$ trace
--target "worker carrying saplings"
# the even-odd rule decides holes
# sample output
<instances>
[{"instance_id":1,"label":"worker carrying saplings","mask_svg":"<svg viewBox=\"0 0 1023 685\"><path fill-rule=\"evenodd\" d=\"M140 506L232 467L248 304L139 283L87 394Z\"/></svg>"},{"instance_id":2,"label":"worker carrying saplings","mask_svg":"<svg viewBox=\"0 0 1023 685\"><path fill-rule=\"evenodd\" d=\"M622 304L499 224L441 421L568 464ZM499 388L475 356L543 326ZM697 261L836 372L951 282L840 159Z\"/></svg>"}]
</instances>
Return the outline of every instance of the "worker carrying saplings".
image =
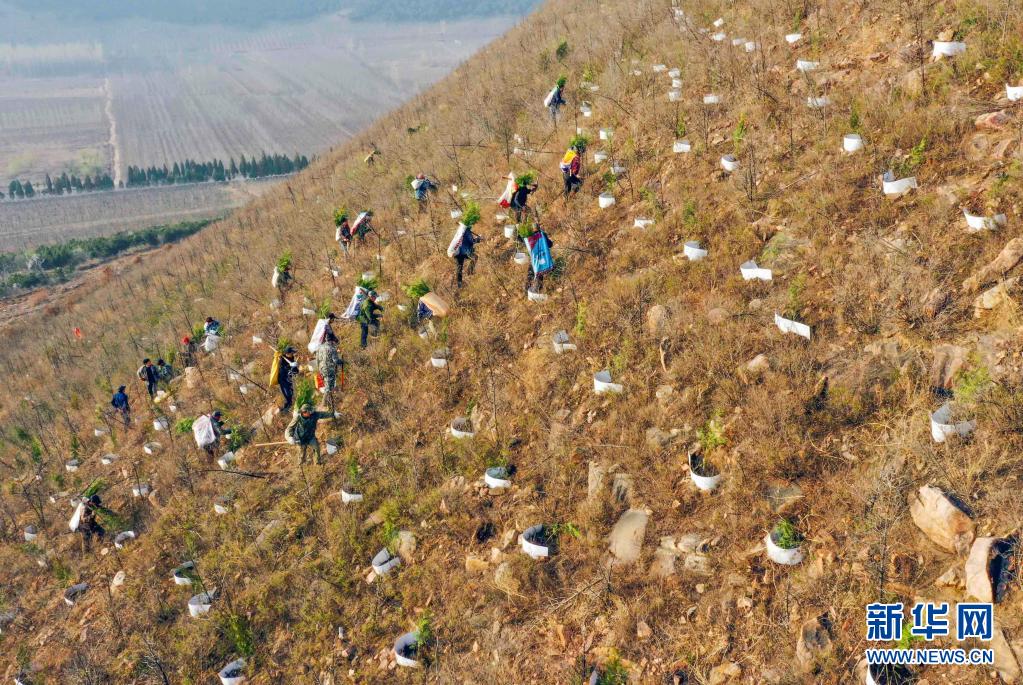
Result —
<instances>
[{"instance_id":1,"label":"worker carrying saplings","mask_svg":"<svg viewBox=\"0 0 1023 685\"><path fill-rule=\"evenodd\" d=\"M307 453L311 448L314 453L314 462L316 466L320 464L320 452L319 443L316 437L318 422L323 419L333 420L342 416L339 412L318 412L309 404L303 404L285 430L285 438L288 443L296 445L301 449L297 452L296 466L301 466L307 464Z\"/></svg>"},{"instance_id":2,"label":"worker carrying saplings","mask_svg":"<svg viewBox=\"0 0 1023 685\"><path fill-rule=\"evenodd\" d=\"M470 261L469 271L470 275L474 272L476 261L475 246L482 238L473 232L473 228L480 219L480 208L478 204L470 201L465 208L461 221L449 246L447 252L448 256L454 258L457 264L456 275L457 288L461 288L463 280L463 269L465 261Z\"/></svg>"},{"instance_id":3,"label":"worker carrying saplings","mask_svg":"<svg viewBox=\"0 0 1023 685\"><path fill-rule=\"evenodd\" d=\"M552 120L556 125L558 113L560 109L566 102L563 96L563 90L567 80L565 76L560 76L555 85L545 98L544 103L551 115Z\"/></svg>"},{"instance_id":4,"label":"worker carrying saplings","mask_svg":"<svg viewBox=\"0 0 1023 685\"><path fill-rule=\"evenodd\" d=\"M564 181L564 194L566 198L581 188L582 182L580 176L582 159L589 141L584 136L576 135L571 141L570 146L560 164L560 168L562 172Z\"/></svg>"},{"instance_id":5,"label":"worker carrying saplings","mask_svg":"<svg viewBox=\"0 0 1023 685\"><path fill-rule=\"evenodd\" d=\"M356 318L361 328L361 339L360 344L362 349L367 348L369 329L372 328L374 337L379 336L380 322L377 312L383 312L383 307L376 302L378 296L375 291L370 291L368 296L361 306Z\"/></svg>"}]
</instances>

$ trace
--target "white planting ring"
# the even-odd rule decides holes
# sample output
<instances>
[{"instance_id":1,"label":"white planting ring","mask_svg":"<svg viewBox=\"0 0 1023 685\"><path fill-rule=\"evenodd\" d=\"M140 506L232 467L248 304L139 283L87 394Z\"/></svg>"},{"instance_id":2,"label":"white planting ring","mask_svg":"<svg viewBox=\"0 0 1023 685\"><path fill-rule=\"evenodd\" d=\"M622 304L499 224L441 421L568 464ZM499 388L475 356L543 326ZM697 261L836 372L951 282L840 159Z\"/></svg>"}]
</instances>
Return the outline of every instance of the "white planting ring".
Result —
<instances>
[{"instance_id":1,"label":"white planting ring","mask_svg":"<svg viewBox=\"0 0 1023 685\"><path fill-rule=\"evenodd\" d=\"M944 41L933 41L932 57L938 59L945 57L952 57L966 52L966 42Z\"/></svg>"},{"instance_id":2,"label":"white planting ring","mask_svg":"<svg viewBox=\"0 0 1023 685\"><path fill-rule=\"evenodd\" d=\"M613 383L609 370L603 370L596 373L593 378L594 386L594 390L596 394L604 394L608 393L619 394L624 391L624 385Z\"/></svg>"},{"instance_id":3,"label":"white planting ring","mask_svg":"<svg viewBox=\"0 0 1023 685\"><path fill-rule=\"evenodd\" d=\"M803 337L809 341L811 338L811 329L808 325L782 317L775 312L774 318L775 324L782 333L791 333Z\"/></svg>"},{"instance_id":4,"label":"white planting ring","mask_svg":"<svg viewBox=\"0 0 1023 685\"><path fill-rule=\"evenodd\" d=\"M971 232L986 230L993 230L1006 224L1007 218L1005 214L1001 213L991 216L981 216L971 214L968 210L964 209L964 216Z\"/></svg>"},{"instance_id":5,"label":"white planting ring","mask_svg":"<svg viewBox=\"0 0 1023 685\"><path fill-rule=\"evenodd\" d=\"M755 261L750 260L740 264L740 273L745 281L757 280L764 281L771 281L773 277L772 269L759 268Z\"/></svg>"},{"instance_id":6,"label":"white planting ring","mask_svg":"<svg viewBox=\"0 0 1023 685\"><path fill-rule=\"evenodd\" d=\"M938 443L944 443L949 436L956 435L960 437L967 437L976 429L976 420L953 422L952 417L952 406L947 402L930 415L931 433L933 440Z\"/></svg>"},{"instance_id":7,"label":"white planting ring","mask_svg":"<svg viewBox=\"0 0 1023 685\"><path fill-rule=\"evenodd\" d=\"M688 241L684 244L683 251L684 255L691 261L699 261L705 258L708 254L708 250L701 247L699 241Z\"/></svg>"},{"instance_id":8,"label":"white planting ring","mask_svg":"<svg viewBox=\"0 0 1023 685\"><path fill-rule=\"evenodd\" d=\"M919 188L916 178L912 176L901 179L896 179L892 171L887 171L882 178L882 188L885 195L892 196L898 196L906 193L913 189Z\"/></svg>"}]
</instances>

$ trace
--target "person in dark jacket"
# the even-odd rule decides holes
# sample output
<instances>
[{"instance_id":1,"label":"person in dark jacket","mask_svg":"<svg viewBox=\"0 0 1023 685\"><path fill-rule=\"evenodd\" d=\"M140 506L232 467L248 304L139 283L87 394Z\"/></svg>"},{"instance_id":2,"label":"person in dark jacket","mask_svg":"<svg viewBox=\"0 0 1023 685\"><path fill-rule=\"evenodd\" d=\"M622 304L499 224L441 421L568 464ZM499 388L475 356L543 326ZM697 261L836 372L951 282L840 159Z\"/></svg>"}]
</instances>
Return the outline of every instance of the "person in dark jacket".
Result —
<instances>
[{"instance_id":1,"label":"person in dark jacket","mask_svg":"<svg viewBox=\"0 0 1023 685\"><path fill-rule=\"evenodd\" d=\"M533 262L531 254L530 256L528 270L525 285L525 289L527 296L531 288L536 292L542 292L543 283L545 274L535 274L533 267ZM537 229L541 235L540 239L545 241L548 250L553 246L553 242L544 230L537 226ZM531 252L526 244L524 239L520 239L526 247L527 253Z\"/></svg>"},{"instance_id":2,"label":"person in dark jacket","mask_svg":"<svg viewBox=\"0 0 1023 685\"><path fill-rule=\"evenodd\" d=\"M529 195L537 190L538 186L536 183L524 183L517 186L510 203L510 207L514 210L517 223L521 223L524 219L528 210L528 199Z\"/></svg>"},{"instance_id":3,"label":"person in dark jacket","mask_svg":"<svg viewBox=\"0 0 1023 685\"><path fill-rule=\"evenodd\" d=\"M79 520L78 530L82 535L82 550L84 554L90 551L93 536L97 537L101 539L105 536L105 530L99 522L97 516L99 512L103 509L101 500L98 494L95 494L84 501L84 508L81 516Z\"/></svg>"},{"instance_id":4,"label":"person in dark jacket","mask_svg":"<svg viewBox=\"0 0 1023 685\"><path fill-rule=\"evenodd\" d=\"M412 188L416 199L419 203L421 210L429 198L429 193L437 189L437 185L425 176L425 174L419 173L411 183Z\"/></svg>"},{"instance_id":5,"label":"person in dark jacket","mask_svg":"<svg viewBox=\"0 0 1023 685\"><path fill-rule=\"evenodd\" d=\"M352 239L352 234L350 224L349 224L347 211L339 210L335 214L335 220L336 228L335 239L347 259L348 258Z\"/></svg>"},{"instance_id":6,"label":"person in dark jacket","mask_svg":"<svg viewBox=\"0 0 1023 685\"><path fill-rule=\"evenodd\" d=\"M463 282L463 269L465 261L469 260L469 275L473 274L476 262L475 246L482 238L472 231L472 226L467 226L464 232L455 257L457 264L456 278L457 286L460 288Z\"/></svg>"},{"instance_id":7,"label":"person in dark jacket","mask_svg":"<svg viewBox=\"0 0 1023 685\"><path fill-rule=\"evenodd\" d=\"M377 295L376 291L371 291L366 299L362 304L357 315L356 319L359 323L361 328L361 348L366 349L369 330L372 326L374 338L379 334L380 323L377 312L383 312L383 307L376 303Z\"/></svg>"},{"instance_id":8,"label":"person in dark jacket","mask_svg":"<svg viewBox=\"0 0 1023 685\"><path fill-rule=\"evenodd\" d=\"M354 232L354 236L360 244L365 242L366 238L369 233L376 233L375 229L372 225L372 221L373 215L372 211L366 210L365 216L361 222L357 222L357 226Z\"/></svg>"},{"instance_id":9,"label":"person in dark jacket","mask_svg":"<svg viewBox=\"0 0 1023 685\"><path fill-rule=\"evenodd\" d=\"M152 400L155 396L159 379L157 371L150 358L145 358L142 363L137 372L138 377L146 384L147 392Z\"/></svg>"},{"instance_id":10,"label":"person in dark jacket","mask_svg":"<svg viewBox=\"0 0 1023 685\"><path fill-rule=\"evenodd\" d=\"M212 461L216 457L223 437L230 435L232 431L226 428L223 419L221 410L216 410L210 416L211 425L215 437L214 441L204 446L203 448Z\"/></svg>"},{"instance_id":11,"label":"person in dark jacket","mask_svg":"<svg viewBox=\"0 0 1023 685\"><path fill-rule=\"evenodd\" d=\"M294 382L300 371L300 366L296 358L296 351L294 347L288 346L284 351L281 357L278 373L278 381L284 400L284 404L281 409L282 412L289 410L292 405L294 397Z\"/></svg>"},{"instance_id":12,"label":"person in dark jacket","mask_svg":"<svg viewBox=\"0 0 1023 685\"><path fill-rule=\"evenodd\" d=\"M322 419L333 419L341 417L339 412L316 412L310 404L304 404L296 414L285 430L285 438L289 443L299 446L300 450L297 456L297 467L307 463L307 453L311 448L314 453L314 461L315 465L320 465L320 451L316 433L318 422Z\"/></svg>"},{"instance_id":13,"label":"person in dark jacket","mask_svg":"<svg viewBox=\"0 0 1023 685\"><path fill-rule=\"evenodd\" d=\"M162 359L157 359L156 369L158 380L165 387L169 384L173 377L173 367Z\"/></svg>"},{"instance_id":14,"label":"person in dark jacket","mask_svg":"<svg viewBox=\"0 0 1023 685\"><path fill-rule=\"evenodd\" d=\"M111 405L121 416L125 426L130 426L131 419L130 416L130 405L128 396L126 393L126 386L121 385L113 396L111 401Z\"/></svg>"},{"instance_id":15,"label":"person in dark jacket","mask_svg":"<svg viewBox=\"0 0 1023 685\"><path fill-rule=\"evenodd\" d=\"M567 81L565 77L560 77L550 95L548 106L553 122L556 124L560 107L566 103L563 94L564 87Z\"/></svg>"}]
</instances>

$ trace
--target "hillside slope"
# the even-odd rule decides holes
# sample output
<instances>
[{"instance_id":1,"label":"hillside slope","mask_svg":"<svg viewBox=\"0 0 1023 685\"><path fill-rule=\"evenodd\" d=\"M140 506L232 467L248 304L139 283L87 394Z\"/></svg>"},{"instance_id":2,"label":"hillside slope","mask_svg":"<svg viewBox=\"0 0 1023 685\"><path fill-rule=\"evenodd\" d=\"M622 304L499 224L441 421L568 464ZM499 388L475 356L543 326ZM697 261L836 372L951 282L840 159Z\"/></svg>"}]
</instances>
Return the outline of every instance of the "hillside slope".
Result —
<instances>
[{"instance_id":1,"label":"hillside slope","mask_svg":"<svg viewBox=\"0 0 1023 685\"><path fill-rule=\"evenodd\" d=\"M4 554L0 647L7 680L24 668L33 683L214 683L223 665L247 654L249 683L582 683L596 666L604 683L862 683L868 602L962 601L995 593L995 667L922 668L927 682L1018 682L1023 630L1014 551L987 565L987 538L1014 539L1023 517L1019 488L1022 404L1016 263L1020 256L1020 114L1005 94L1023 72L1020 14L1011 2L900 4L825 2L806 12L775 0L736 4L696 0L675 11L664 0L551 2L431 90L234 216L5 328L1 529ZM276 445L287 420L266 411L280 396L263 393L272 342L286 338L304 350L320 302L342 311L360 274L379 265L388 301L381 335L359 352L357 326L338 326L349 361L340 418L319 432L341 446L322 466L293 467L294 451ZM531 302L495 204L509 171L541 174L534 203L559 260L544 302ZM162 355L208 314L224 322L227 337L160 405L148 408L132 375L141 357ZM82 555L66 525L73 495L102 476L104 501L139 538L123 548ZM235 427L257 426L230 473L212 465L187 435L150 427L166 411L172 423L218 407ZM464 193L484 205L479 264L458 292L446 249ZM422 277L453 307L422 339L394 304L410 306L401 289ZM332 210L373 208L379 236L344 261L333 242ZM591 137L581 193L564 200L557 163L578 125ZM804 536L802 563L786 567L767 558L764 536L783 519ZM171 569L195 559L204 588L218 588L210 614L195 620L186 608L193 589L172 583ZM137 426L97 437L111 387L131 385ZM434 635L424 669L397 668L391 646L402 633L427 626ZM518 550L518 534L538 523L559 532L555 555L535 561ZM976 420L973 434L934 441L929 415L949 399L957 421ZM280 308L271 308L273 263L290 249L299 283ZM444 182L426 212L416 208L405 178L422 170ZM723 476L713 493L695 489L687 456L694 446ZM568 104L556 129L540 100L560 73L569 76ZM883 194L880 175L889 168L919 185L899 198ZM403 562L383 578L370 572L373 555L390 544ZM515 465L509 491L483 485L486 466ZM931 61L932 40L965 40L966 54ZM476 437L457 441L446 431L456 417L469 417ZM739 267L749 259L772 272L772 281L744 280ZM606 369L623 393L595 394L593 375ZM809 326L809 338L781 333L775 315ZM551 335L567 330L578 350L555 355ZM61 592L80 581L91 587L70 607ZM843 154L843 136L856 130L865 149ZM999 219L969 231L963 211ZM669 102L670 68L679 68L680 100ZM450 348L448 367L433 369L431 351ZM361 503L342 503L341 486L361 489ZM27 545L21 533L31 523L41 534ZM607 190L617 202L600 210L597 196ZM817 70L796 71L796 59L819 63ZM372 144L381 151L371 166L362 161ZM739 169L721 169L730 153Z\"/></svg>"}]
</instances>

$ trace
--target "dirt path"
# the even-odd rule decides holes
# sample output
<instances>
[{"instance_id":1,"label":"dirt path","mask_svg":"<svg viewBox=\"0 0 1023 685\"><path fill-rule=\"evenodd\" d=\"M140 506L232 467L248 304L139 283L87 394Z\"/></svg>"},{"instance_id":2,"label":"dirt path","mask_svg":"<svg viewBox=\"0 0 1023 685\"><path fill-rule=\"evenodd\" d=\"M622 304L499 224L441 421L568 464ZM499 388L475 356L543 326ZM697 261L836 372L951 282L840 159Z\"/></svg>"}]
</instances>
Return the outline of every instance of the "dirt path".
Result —
<instances>
[{"instance_id":1,"label":"dirt path","mask_svg":"<svg viewBox=\"0 0 1023 685\"><path fill-rule=\"evenodd\" d=\"M109 124L109 145L111 146L113 153L112 165L113 169L113 178L115 187L121 187L123 179L122 172L121 154L117 131L117 123L114 115L112 86L110 78L108 77L104 80L105 103L105 111Z\"/></svg>"}]
</instances>

